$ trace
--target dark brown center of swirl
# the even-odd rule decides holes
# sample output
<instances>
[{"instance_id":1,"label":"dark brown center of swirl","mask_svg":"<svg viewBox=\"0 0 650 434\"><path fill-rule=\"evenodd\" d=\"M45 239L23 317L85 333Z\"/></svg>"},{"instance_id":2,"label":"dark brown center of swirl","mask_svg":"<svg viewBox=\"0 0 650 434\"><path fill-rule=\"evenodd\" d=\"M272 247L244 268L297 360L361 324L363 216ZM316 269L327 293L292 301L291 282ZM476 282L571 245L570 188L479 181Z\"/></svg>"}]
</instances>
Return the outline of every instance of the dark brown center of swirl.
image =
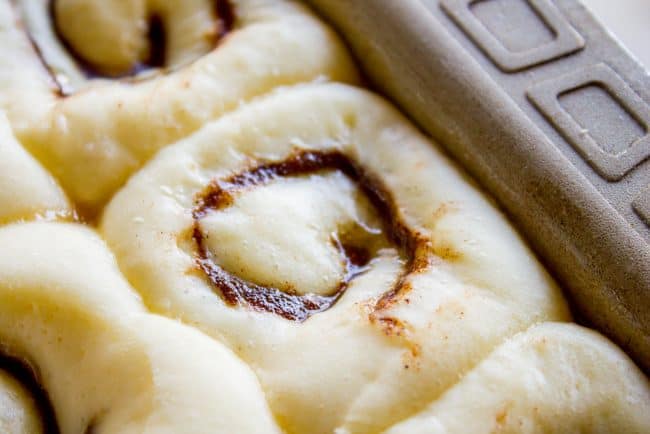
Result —
<instances>
[{"instance_id":1,"label":"dark brown center of swirl","mask_svg":"<svg viewBox=\"0 0 650 434\"><path fill-rule=\"evenodd\" d=\"M30 394L33 399L43 425L44 430L44 434L59 434L60 432L53 407L47 391L42 386L34 369L28 364L16 358L7 356L0 351L0 371L6 372L22 385Z\"/></svg>"},{"instance_id":2,"label":"dark brown center of swirl","mask_svg":"<svg viewBox=\"0 0 650 434\"><path fill-rule=\"evenodd\" d=\"M334 294L327 296L311 294L299 294L249 282L225 270L214 261L206 245L205 235L199 223L211 212L227 208L234 204L235 193L257 186L265 185L279 178L312 174L327 170L339 171L355 182L368 199L381 219L385 232L390 240L401 250L409 263L408 270L412 268L421 241L418 234L413 233L401 219L396 205L390 193L380 181L340 151L298 151L283 161L261 164L225 179L212 182L197 198L197 205L193 212L194 223L193 236L198 252L197 263L211 283L215 291L231 306L247 306L256 310L273 313L293 321L304 321L314 314L328 309L338 300L347 288L351 280L364 271L371 258L371 252L361 246L347 244L339 239L332 240L345 259L346 270L345 277ZM390 294L400 289L394 288Z\"/></svg>"}]
</instances>

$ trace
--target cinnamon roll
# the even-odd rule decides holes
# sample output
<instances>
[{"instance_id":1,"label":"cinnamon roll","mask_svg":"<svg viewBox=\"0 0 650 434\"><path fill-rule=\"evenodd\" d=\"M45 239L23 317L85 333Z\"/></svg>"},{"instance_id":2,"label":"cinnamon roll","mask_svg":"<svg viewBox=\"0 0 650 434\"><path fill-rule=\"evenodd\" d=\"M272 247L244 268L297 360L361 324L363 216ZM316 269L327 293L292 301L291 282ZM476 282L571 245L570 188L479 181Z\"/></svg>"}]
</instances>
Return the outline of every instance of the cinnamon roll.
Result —
<instances>
[{"instance_id":1,"label":"cinnamon roll","mask_svg":"<svg viewBox=\"0 0 650 434\"><path fill-rule=\"evenodd\" d=\"M360 77L339 38L299 2L290 0L0 0L0 417L0 432L15 434L267 434L357 434L539 432L650 432L650 383L623 351L598 334L574 323L560 289L494 203L425 136L381 97L355 87Z\"/></svg>"},{"instance_id":2,"label":"cinnamon roll","mask_svg":"<svg viewBox=\"0 0 650 434\"><path fill-rule=\"evenodd\" d=\"M0 227L0 325L0 347L6 355L25 362L31 369L54 409L56 426L46 425L47 431L65 434L100 433L244 433L259 434L280 432L271 414L258 381L252 371L225 347L194 329L149 313L117 269L114 258L96 234L80 225L59 223L30 223ZM16 384L2 375L0 379L0 422L29 434L38 433L38 421L32 420L33 406L22 391L16 392Z\"/></svg>"},{"instance_id":3,"label":"cinnamon roll","mask_svg":"<svg viewBox=\"0 0 650 434\"><path fill-rule=\"evenodd\" d=\"M429 409L438 405L457 405L446 397L456 389L471 392L487 386L491 365L509 369L500 354L517 354L513 368L534 376L539 362L564 367L543 393L558 393L557 401L540 411L546 416L536 420L533 399L520 403L528 412L525 422L535 430L543 430L549 414L576 419L576 426L609 427L636 411L628 425L640 432L650 427L649 384L627 357L581 328L566 324L535 326L540 323L571 321L562 293L495 206L434 145L382 99L367 92L340 84L313 84L293 88L256 101L220 119L160 152L147 166L135 175L107 206L99 229L116 255L121 269L151 310L192 324L225 344L255 370L273 412L287 433L378 433L409 420L424 420L423 432L445 427ZM610 417L590 417L567 406L577 399L591 412L603 402L593 391L616 388ZM488 395L482 417L491 412L517 384L504 382L504 388ZM595 366L605 360L617 378L611 381ZM567 388L561 381L573 375L584 387ZM537 340L548 340L548 352L535 346Z\"/></svg>"},{"instance_id":4,"label":"cinnamon roll","mask_svg":"<svg viewBox=\"0 0 650 434\"><path fill-rule=\"evenodd\" d=\"M341 42L300 3L288 0L141 0L135 1L21 0L14 3L4 0L0 6L0 107L6 111L18 138L56 177L84 213L92 216L127 177L160 148L183 137L238 105L281 86L316 80L357 81L356 71Z\"/></svg>"}]
</instances>

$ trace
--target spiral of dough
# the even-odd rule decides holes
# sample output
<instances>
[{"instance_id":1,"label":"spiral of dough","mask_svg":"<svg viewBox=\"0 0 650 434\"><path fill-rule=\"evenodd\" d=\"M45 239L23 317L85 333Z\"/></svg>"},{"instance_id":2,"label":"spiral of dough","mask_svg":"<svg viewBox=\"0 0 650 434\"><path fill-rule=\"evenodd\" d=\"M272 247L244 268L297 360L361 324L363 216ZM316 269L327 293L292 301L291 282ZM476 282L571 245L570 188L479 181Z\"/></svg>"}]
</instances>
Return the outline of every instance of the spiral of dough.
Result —
<instances>
[{"instance_id":1,"label":"spiral of dough","mask_svg":"<svg viewBox=\"0 0 650 434\"><path fill-rule=\"evenodd\" d=\"M94 232L80 225L60 223L26 223L0 227L0 330L0 349L30 366L48 396L55 413L59 432L63 434L108 433L132 434L191 433L279 433L254 373L225 347L194 329L147 312L138 297L118 271L114 258ZM11 421L12 407L5 407L4 377L0 374L0 424Z\"/></svg>"},{"instance_id":2,"label":"spiral of dough","mask_svg":"<svg viewBox=\"0 0 650 434\"><path fill-rule=\"evenodd\" d=\"M12 434L267 434L356 434L605 432L650 433L650 383L625 354L601 335L573 323L561 291L492 201L427 138L383 99L353 86L360 78L340 39L299 2L291 0L0 0L0 432ZM84 217L100 216L98 228L76 223L78 209Z\"/></svg>"},{"instance_id":3,"label":"spiral of dough","mask_svg":"<svg viewBox=\"0 0 650 434\"><path fill-rule=\"evenodd\" d=\"M231 0L232 8L218 7L223 1L194 0L188 1L158 0L153 1L20 0L15 7L9 0L0 3L0 107L6 111L16 135L23 145L51 171L84 213L93 215L127 178L160 148L181 138L241 104L276 88L319 79L349 82L357 81L356 70L341 41L302 4L289 0ZM163 59L157 69L141 68L152 56ZM134 74L134 80L100 78L104 76ZM88 75L88 64L96 71Z\"/></svg>"},{"instance_id":4,"label":"spiral of dough","mask_svg":"<svg viewBox=\"0 0 650 434\"><path fill-rule=\"evenodd\" d=\"M494 352L537 324L571 320L560 291L495 206L426 138L383 100L364 91L338 84L304 85L261 99L206 126L195 134L163 150L115 196L102 217L100 230L118 258L120 267L152 311L182 319L227 344L256 371L274 413L287 433L377 433L428 410L431 403L441 402L462 378L469 378ZM633 385L642 376L629 360L608 343L600 348L605 355L612 351L622 379L612 421L648 405L648 384ZM586 350L574 356L585 364L573 363L563 373L589 376L590 363L598 363L598 354ZM561 329L548 334L548 341L591 342L582 329ZM601 402L585 389L576 393L586 409ZM636 428L648 426L647 416L640 416L629 423ZM521 371L536 370L534 362L522 356ZM551 365L563 361L551 352L545 355ZM562 417L583 417L567 408ZM639 398L634 405L625 400L626 393ZM606 384L601 371L594 381ZM528 422L539 428L532 415Z\"/></svg>"},{"instance_id":5,"label":"spiral of dough","mask_svg":"<svg viewBox=\"0 0 650 434\"><path fill-rule=\"evenodd\" d=\"M148 67L160 67L172 69L182 66L211 51L231 29L233 16L230 4L225 0L138 0L126 2L117 0L97 2L90 2L86 0L50 0L49 17L58 36L58 41L61 46L57 53L61 56L75 56L67 64L77 63L85 66L86 74L110 76L137 74L138 70ZM34 12L43 16L46 9L42 4ZM53 37L50 41L58 42Z\"/></svg>"}]
</instances>

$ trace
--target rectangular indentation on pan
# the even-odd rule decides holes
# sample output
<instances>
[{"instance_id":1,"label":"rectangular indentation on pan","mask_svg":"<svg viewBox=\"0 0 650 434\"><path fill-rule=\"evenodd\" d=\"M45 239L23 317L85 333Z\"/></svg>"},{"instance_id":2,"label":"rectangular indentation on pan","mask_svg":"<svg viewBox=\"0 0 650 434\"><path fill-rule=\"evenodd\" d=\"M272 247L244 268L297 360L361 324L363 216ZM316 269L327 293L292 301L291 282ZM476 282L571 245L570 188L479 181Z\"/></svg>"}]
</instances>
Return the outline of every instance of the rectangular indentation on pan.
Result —
<instances>
[{"instance_id":1,"label":"rectangular indentation on pan","mask_svg":"<svg viewBox=\"0 0 650 434\"><path fill-rule=\"evenodd\" d=\"M527 92L527 97L603 179L609 182L618 182L650 156L650 112L648 104L637 94L619 74L608 65L603 63L578 69L567 74L534 84Z\"/></svg>"},{"instance_id":2,"label":"rectangular indentation on pan","mask_svg":"<svg viewBox=\"0 0 650 434\"><path fill-rule=\"evenodd\" d=\"M563 57L580 50L584 47L585 41L550 0L441 0L440 5L445 12L487 56L496 65L503 71L515 72Z\"/></svg>"},{"instance_id":3,"label":"rectangular indentation on pan","mask_svg":"<svg viewBox=\"0 0 650 434\"><path fill-rule=\"evenodd\" d=\"M590 135L603 151L611 155L619 155L627 150L647 133L646 129L625 109L607 89L595 82L578 88L561 93L558 98L562 107L582 129L582 133Z\"/></svg>"},{"instance_id":4,"label":"rectangular indentation on pan","mask_svg":"<svg viewBox=\"0 0 650 434\"><path fill-rule=\"evenodd\" d=\"M486 29L508 50L512 52L524 52L552 42L557 36L539 14L524 0L479 0L470 4L471 11Z\"/></svg>"}]
</instances>

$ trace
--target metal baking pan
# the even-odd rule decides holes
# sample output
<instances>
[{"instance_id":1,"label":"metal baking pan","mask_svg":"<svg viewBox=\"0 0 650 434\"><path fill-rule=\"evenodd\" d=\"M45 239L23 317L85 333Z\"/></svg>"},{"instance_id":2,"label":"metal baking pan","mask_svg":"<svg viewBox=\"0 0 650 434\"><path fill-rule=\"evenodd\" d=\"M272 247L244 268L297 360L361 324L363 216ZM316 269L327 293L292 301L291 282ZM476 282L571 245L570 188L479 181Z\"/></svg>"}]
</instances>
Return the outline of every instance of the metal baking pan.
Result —
<instances>
[{"instance_id":1,"label":"metal baking pan","mask_svg":"<svg viewBox=\"0 0 650 434\"><path fill-rule=\"evenodd\" d=\"M577 318L610 337L628 352L646 372L650 370L650 74L578 0L311 0L312 5L343 34L372 84L398 104L419 126L437 140L496 198L567 291Z\"/></svg>"}]
</instances>

